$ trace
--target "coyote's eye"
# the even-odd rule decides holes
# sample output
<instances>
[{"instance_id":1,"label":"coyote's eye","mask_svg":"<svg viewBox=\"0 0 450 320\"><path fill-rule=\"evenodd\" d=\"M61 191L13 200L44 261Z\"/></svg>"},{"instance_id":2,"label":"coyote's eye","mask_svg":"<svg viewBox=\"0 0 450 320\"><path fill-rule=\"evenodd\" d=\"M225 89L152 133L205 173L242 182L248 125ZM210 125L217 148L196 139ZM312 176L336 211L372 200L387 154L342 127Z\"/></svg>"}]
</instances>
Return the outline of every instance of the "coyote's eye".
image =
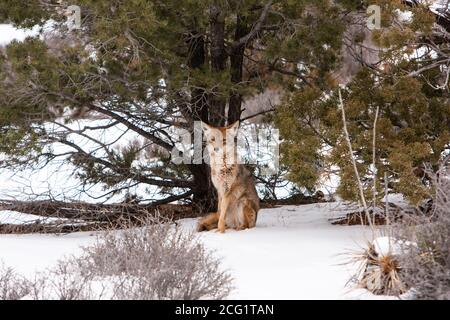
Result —
<instances>
[{"instance_id":1,"label":"coyote's eye","mask_svg":"<svg viewBox=\"0 0 450 320\"><path fill-rule=\"evenodd\" d=\"M215 142L215 138L211 138L210 142Z\"/></svg>"}]
</instances>

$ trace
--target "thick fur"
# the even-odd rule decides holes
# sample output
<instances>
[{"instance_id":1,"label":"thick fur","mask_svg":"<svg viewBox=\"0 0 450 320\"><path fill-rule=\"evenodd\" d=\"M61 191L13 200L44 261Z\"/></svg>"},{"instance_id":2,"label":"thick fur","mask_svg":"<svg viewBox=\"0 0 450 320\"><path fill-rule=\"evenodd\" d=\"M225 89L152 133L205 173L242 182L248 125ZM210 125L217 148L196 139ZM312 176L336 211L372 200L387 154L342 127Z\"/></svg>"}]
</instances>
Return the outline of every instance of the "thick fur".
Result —
<instances>
[{"instance_id":1,"label":"thick fur","mask_svg":"<svg viewBox=\"0 0 450 320\"><path fill-rule=\"evenodd\" d=\"M216 128L203 124L203 128L207 141L207 147L209 155L211 168L211 178L218 194L218 211L210 214L205 217L199 222L198 231L211 230L217 228L221 232L225 232L225 228L233 228L237 230L241 230L255 226L259 209L259 198L256 191L254 179L249 171L242 165L237 163L237 156L236 145L234 141L236 136L239 122L227 127Z\"/></svg>"},{"instance_id":2,"label":"thick fur","mask_svg":"<svg viewBox=\"0 0 450 320\"><path fill-rule=\"evenodd\" d=\"M199 232L212 230L217 228L218 226L219 214L216 212L212 213L211 213L201 219L198 225L197 229Z\"/></svg>"}]
</instances>

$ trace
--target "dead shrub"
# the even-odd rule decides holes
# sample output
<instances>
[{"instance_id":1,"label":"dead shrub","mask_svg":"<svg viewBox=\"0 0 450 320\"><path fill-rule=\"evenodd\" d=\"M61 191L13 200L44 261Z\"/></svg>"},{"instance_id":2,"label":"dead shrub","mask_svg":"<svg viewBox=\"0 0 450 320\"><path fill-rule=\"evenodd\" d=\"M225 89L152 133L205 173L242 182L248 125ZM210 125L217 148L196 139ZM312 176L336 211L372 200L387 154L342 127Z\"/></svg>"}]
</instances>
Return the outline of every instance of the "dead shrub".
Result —
<instances>
[{"instance_id":1,"label":"dead shrub","mask_svg":"<svg viewBox=\"0 0 450 320\"><path fill-rule=\"evenodd\" d=\"M151 223L144 227L103 233L94 245L85 248L80 256L73 256L59 262L56 267L36 275L34 279L24 279L9 269L0 270L0 299L37 299L42 300L53 299L66 300L111 299L155 300L170 299L194 300L199 299L224 299L231 291L231 278L228 273L221 270L219 260L212 256L197 239L193 233L187 233L169 223Z\"/></svg>"},{"instance_id":2,"label":"dead shrub","mask_svg":"<svg viewBox=\"0 0 450 320\"><path fill-rule=\"evenodd\" d=\"M221 271L219 261L214 258L195 237L193 233L186 234L179 229L167 224L157 224L152 226L136 229L129 229L116 234L110 233L105 235L102 240L92 247L86 249L83 259L78 259L80 270L89 278L109 277L114 285L114 297L118 299L179 299L194 300L203 298L218 299L226 297L230 289L230 277L225 273Z\"/></svg>"},{"instance_id":3,"label":"dead shrub","mask_svg":"<svg viewBox=\"0 0 450 320\"><path fill-rule=\"evenodd\" d=\"M29 285L28 281L23 277L16 273L13 269L5 267L2 262L0 265L0 300L15 300L19 299L25 295L26 295Z\"/></svg>"},{"instance_id":4,"label":"dead shrub","mask_svg":"<svg viewBox=\"0 0 450 320\"><path fill-rule=\"evenodd\" d=\"M398 225L396 229L396 238L411 240L412 244L405 248L400 262L405 271L403 279L408 286L414 289L414 298L419 299L450 299L450 167L443 167L435 177L436 194L433 203L432 216L417 217L412 221Z\"/></svg>"}]
</instances>

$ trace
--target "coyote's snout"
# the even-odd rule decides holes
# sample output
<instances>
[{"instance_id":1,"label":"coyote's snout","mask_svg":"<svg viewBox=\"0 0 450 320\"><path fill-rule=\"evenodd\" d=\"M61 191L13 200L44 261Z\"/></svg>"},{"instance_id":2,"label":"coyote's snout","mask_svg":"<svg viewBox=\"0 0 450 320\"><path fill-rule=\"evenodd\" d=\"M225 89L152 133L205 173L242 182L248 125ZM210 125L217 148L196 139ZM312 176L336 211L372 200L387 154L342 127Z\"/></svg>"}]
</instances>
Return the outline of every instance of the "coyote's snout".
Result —
<instances>
[{"instance_id":1,"label":"coyote's snout","mask_svg":"<svg viewBox=\"0 0 450 320\"><path fill-rule=\"evenodd\" d=\"M256 223L257 213L259 209L259 199L256 190L254 180L250 172L242 164L238 164L237 151L237 147L235 141L239 126L239 121L229 126L214 128L202 122L202 127L206 137L211 169L211 178L218 194L218 209L216 213L211 213L200 221L198 231L210 230L217 227L220 232L224 232L226 228L232 228L239 230L254 227Z\"/></svg>"}]
</instances>

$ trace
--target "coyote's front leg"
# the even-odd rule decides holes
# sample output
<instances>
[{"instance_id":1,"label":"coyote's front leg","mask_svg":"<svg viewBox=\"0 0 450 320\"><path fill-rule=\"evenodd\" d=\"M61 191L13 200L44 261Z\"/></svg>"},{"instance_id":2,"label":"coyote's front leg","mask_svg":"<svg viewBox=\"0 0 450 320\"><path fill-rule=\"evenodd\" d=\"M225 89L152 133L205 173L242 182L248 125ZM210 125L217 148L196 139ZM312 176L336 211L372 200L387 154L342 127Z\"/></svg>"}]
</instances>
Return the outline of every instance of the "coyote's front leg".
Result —
<instances>
[{"instance_id":1,"label":"coyote's front leg","mask_svg":"<svg viewBox=\"0 0 450 320\"><path fill-rule=\"evenodd\" d=\"M228 207L229 203L229 199L225 196L221 199L220 195L219 197L219 201L218 212L219 216L218 227L219 232L224 233L226 228L226 222L225 217L226 219L226 214Z\"/></svg>"}]
</instances>

